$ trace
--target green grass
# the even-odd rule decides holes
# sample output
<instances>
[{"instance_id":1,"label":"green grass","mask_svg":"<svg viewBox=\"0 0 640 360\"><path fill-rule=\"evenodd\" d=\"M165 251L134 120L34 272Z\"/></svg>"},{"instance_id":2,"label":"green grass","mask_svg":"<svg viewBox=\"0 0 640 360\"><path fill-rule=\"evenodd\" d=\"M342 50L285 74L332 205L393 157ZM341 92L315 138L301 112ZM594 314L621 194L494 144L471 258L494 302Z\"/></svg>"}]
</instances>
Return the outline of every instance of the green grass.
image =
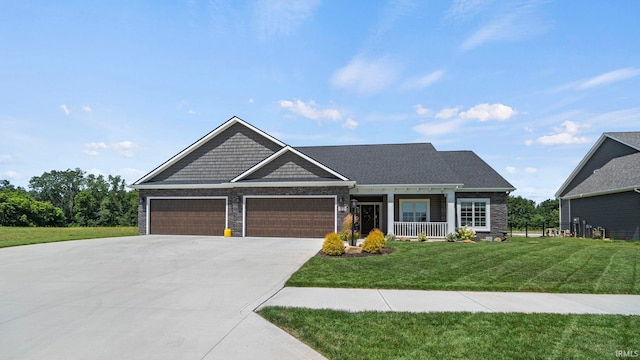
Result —
<instances>
[{"instance_id":1,"label":"green grass","mask_svg":"<svg viewBox=\"0 0 640 360\"><path fill-rule=\"evenodd\" d=\"M329 359L483 359L614 359L618 350L640 350L640 338L636 335L640 325L640 316L601 315L516 314L512 313L400 313L366 312L352 313L329 310L317 310L294 308L267 307L260 310L259 314L318 351Z\"/></svg>"},{"instance_id":2,"label":"green grass","mask_svg":"<svg viewBox=\"0 0 640 360\"><path fill-rule=\"evenodd\" d=\"M437 242L431 243L416 243L390 242L387 246L396 249L394 253L384 256L360 258L326 258L314 257L306 263L287 281L286 286L313 287L372 288L491 291L577 293L640 294L640 242L633 242L556 238L512 238L506 243L479 242L474 244Z\"/></svg>"},{"instance_id":3,"label":"green grass","mask_svg":"<svg viewBox=\"0 0 640 360\"><path fill-rule=\"evenodd\" d=\"M0 227L0 248L13 246L42 243L72 240L126 236L137 235L138 231L137 227L75 227L53 228L31 227Z\"/></svg>"}]
</instances>

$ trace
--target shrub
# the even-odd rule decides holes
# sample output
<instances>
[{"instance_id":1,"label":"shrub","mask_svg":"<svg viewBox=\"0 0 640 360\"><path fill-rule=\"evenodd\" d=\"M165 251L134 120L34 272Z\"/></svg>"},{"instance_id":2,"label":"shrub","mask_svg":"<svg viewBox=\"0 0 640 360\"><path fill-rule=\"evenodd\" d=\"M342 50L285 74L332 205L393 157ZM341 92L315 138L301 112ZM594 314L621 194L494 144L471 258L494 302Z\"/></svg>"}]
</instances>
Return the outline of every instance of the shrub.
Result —
<instances>
[{"instance_id":1,"label":"shrub","mask_svg":"<svg viewBox=\"0 0 640 360\"><path fill-rule=\"evenodd\" d=\"M385 242L393 241L397 241L398 240L394 233L388 233L385 237Z\"/></svg>"},{"instance_id":2,"label":"shrub","mask_svg":"<svg viewBox=\"0 0 640 360\"><path fill-rule=\"evenodd\" d=\"M341 256L344 252L344 242L340 239L340 235L334 232L335 233L330 233L326 235L323 244L322 248L322 252L327 255L334 256Z\"/></svg>"},{"instance_id":3,"label":"shrub","mask_svg":"<svg viewBox=\"0 0 640 360\"><path fill-rule=\"evenodd\" d=\"M448 234L447 234L445 239L446 239L447 242L455 242L456 240L456 235L454 233L450 233Z\"/></svg>"},{"instance_id":4,"label":"shrub","mask_svg":"<svg viewBox=\"0 0 640 360\"><path fill-rule=\"evenodd\" d=\"M469 240L473 239L476 235L476 231L471 228L467 226L463 226L465 227L461 227L456 230L456 235L457 239L462 240Z\"/></svg>"},{"instance_id":5,"label":"shrub","mask_svg":"<svg viewBox=\"0 0 640 360\"><path fill-rule=\"evenodd\" d=\"M343 220L342 225L342 229L340 233L340 239L343 241L350 241L351 239L352 216L352 215L353 214L347 214ZM360 237L360 233L356 231L354 233L354 239L359 239ZM356 223L358 221L358 217L356 215L355 219Z\"/></svg>"},{"instance_id":6,"label":"shrub","mask_svg":"<svg viewBox=\"0 0 640 360\"><path fill-rule=\"evenodd\" d=\"M382 248L384 247L386 243L384 234L378 229L373 229L365 239L363 243L362 250L369 253L380 253Z\"/></svg>"},{"instance_id":7,"label":"shrub","mask_svg":"<svg viewBox=\"0 0 640 360\"><path fill-rule=\"evenodd\" d=\"M429 240L428 236L423 232L422 232L417 235L417 240L421 242L424 242Z\"/></svg>"}]
</instances>

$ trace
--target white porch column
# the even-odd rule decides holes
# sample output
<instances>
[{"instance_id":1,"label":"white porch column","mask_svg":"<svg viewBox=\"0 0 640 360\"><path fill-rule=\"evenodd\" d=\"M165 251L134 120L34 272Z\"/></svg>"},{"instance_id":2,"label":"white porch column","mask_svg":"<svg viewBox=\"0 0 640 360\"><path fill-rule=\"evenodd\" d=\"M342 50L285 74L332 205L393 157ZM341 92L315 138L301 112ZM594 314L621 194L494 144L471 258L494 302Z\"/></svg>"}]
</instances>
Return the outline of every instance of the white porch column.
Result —
<instances>
[{"instance_id":1,"label":"white porch column","mask_svg":"<svg viewBox=\"0 0 640 360\"><path fill-rule=\"evenodd\" d=\"M394 193L390 192L387 195L387 233L395 233L394 226L395 221L394 216Z\"/></svg>"},{"instance_id":2,"label":"white porch column","mask_svg":"<svg viewBox=\"0 0 640 360\"><path fill-rule=\"evenodd\" d=\"M455 191L446 191L447 205L447 212L446 216L447 222L447 233L455 233L456 228L455 223L456 225L456 217L457 215L456 210Z\"/></svg>"}]
</instances>

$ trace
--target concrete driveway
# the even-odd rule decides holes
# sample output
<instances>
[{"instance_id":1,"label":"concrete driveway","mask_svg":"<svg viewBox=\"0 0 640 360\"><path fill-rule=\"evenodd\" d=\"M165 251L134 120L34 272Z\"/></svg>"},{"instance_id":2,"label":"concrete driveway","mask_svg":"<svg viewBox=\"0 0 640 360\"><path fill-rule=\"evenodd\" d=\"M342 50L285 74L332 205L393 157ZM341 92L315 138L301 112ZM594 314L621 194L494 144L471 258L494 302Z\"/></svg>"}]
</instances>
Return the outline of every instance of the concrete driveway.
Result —
<instances>
[{"instance_id":1,"label":"concrete driveway","mask_svg":"<svg viewBox=\"0 0 640 360\"><path fill-rule=\"evenodd\" d=\"M121 238L63 242L0 249L0 359L304 359L323 359L320 355L255 314L252 310L280 289L289 275L320 249L322 241L317 239L226 238L186 236L139 236Z\"/></svg>"}]
</instances>

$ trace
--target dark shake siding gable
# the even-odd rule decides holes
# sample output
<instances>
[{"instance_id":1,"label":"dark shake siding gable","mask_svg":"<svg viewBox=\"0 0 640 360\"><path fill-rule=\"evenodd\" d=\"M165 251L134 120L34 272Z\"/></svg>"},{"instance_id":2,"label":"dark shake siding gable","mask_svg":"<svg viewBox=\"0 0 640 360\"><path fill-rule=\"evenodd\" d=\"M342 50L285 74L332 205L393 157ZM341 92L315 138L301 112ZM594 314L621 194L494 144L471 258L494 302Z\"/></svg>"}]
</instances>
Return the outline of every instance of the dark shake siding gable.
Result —
<instances>
[{"instance_id":1,"label":"dark shake siding gable","mask_svg":"<svg viewBox=\"0 0 640 360\"><path fill-rule=\"evenodd\" d=\"M229 181L241 173L280 150L282 146L264 137L239 123L236 123L196 149L159 174L152 178L149 182L184 183L219 183Z\"/></svg>"}]
</instances>

